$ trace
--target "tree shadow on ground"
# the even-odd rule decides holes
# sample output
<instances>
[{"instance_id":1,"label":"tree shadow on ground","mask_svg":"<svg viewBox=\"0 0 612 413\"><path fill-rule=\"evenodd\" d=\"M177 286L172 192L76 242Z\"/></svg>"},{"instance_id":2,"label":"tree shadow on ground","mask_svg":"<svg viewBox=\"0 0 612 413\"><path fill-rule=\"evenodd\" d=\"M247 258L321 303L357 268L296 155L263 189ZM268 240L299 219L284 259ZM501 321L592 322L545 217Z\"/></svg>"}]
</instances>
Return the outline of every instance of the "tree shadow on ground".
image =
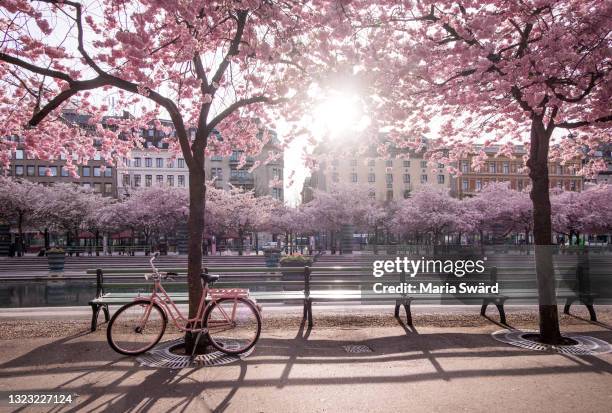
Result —
<instances>
[{"instance_id":1,"label":"tree shadow on ground","mask_svg":"<svg viewBox=\"0 0 612 413\"><path fill-rule=\"evenodd\" d=\"M295 336L282 337L262 336L253 355L239 363L226 366L193 368L179 370L146 368L137 366L132 358L120 356L112 351L103 339L85 334L66 337L41 346L0 365L0 380L33 378L32 383L36 383L36 376L57 377L59 382L30 385L28 390L42 392L48 391L77 393L80 402L66 411L89 410L126 411L131 409L148 410L161 400L165 401L168 410L183 412L196 404L203 410L226 411L241 388L251 388L303 386L354 385L389 383L406 383L438 380L444 382L460 379L543 375L548 374L603 373L612 374L612 365L597 356L564 356L526 350L497 342L487 333L436 332L420 333L416 327L402 325L396 334L382 337L368 335L356 340L324 338L325 334L315 333L302 323ZM367 374L340 376L331 374L312 378L292 373L295 369L310 365L342 368L346 365L365 366L377 363L388 363L395 366L406 366L405 373L372 376ZM513 357L536 357L564 357L567 362L556 365L537 363L525 367L523 363L508 367ZM469 359L486 358L494 365L500 357L505 358L504 368L470 368ZM256 368L262 366L283 368L272 377L263 377L248 373L251 367ZM348 353L341 347L347 344L362 344L371 348L374 352L360 354ZM444 370L445 359L467 360L468 367ZM434 368L430 371L413 371L409 365L426 359ZM612 331L590 331L580 333L612 341ZM217 401L213 402L208 392L214 392ZM0 393L3 398L9 394L7 390ZM206 378L202 379L202 370Z\"/></svg>"}]
</instances>

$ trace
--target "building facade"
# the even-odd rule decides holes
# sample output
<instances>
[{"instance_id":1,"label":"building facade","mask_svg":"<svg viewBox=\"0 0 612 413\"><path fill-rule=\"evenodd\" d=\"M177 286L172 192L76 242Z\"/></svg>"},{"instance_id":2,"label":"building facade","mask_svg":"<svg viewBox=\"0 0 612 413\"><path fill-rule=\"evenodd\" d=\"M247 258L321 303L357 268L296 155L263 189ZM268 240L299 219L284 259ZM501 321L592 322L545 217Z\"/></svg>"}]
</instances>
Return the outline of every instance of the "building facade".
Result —
<instances>
[{"instance_id":1,"label":"building facade","mask_svg":"<svg viewBox=\"0 0 612 413\"><path fill-rule=\"evenodd\" d=\"M485 149L488 158L481 169L477 171L472 166L472 157L467 157L459 161L458 168L461 174L454 181L453 193L460 198L474 195L489 182L509 182L512 189L523 190L530 186L531 182L524 164L523 156L525 152L522 147L515 148L514 156L510 157L498 155L498 148L490 147ZM574 191L583 191L583 177L576 174L581 168L580 161L576 160L562 164L558 162L548 162L550 187Z\"/></svg>"},{"instance_id":2,"label":"building facade","mask_svg":"<svg viewBox=\"0 0 612 413\"><path fill-rule=\"evenodd\" d=\"M362 184L370 187L372 195L377 199L383 201L398 201L409 197L410 193L425 185L450 189L452 179L443 164L430 165L423 157L415 154L398 154L391 158L385 159L379 157L367 156L340 158L320 162L319 167L306 182L303 192L303 201L308 203L314 189L327 190L331 184Z\"/></svg>"}]
</instances>

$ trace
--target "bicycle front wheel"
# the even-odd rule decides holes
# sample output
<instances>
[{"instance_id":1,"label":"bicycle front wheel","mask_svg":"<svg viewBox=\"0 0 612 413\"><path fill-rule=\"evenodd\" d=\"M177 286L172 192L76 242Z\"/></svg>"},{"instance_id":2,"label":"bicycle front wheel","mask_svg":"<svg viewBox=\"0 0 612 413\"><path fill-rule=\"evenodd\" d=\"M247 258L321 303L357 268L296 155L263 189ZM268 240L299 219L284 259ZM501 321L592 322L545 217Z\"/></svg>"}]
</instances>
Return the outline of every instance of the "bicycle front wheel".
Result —
<instances>
[{"instance_id":1,"label":"bicycle front wheel","mask_svg":"<svg viewBox=\"0 0 612 413\"><path fill-rule=\"evenodd\" d=\"M112 349L121 354L134 356L145 352L152 348L160 340L164 333L167 322L167 316L160 306L147 300L137 300L122 307L112 316L107 329L107 340Z\"/></svg>"},{"instance_id":2,"label":"bicycle front wheel","mask_svg":"<svg viewBox=\"0 0 612 413\"><path fill-rule=\"evenodd\" d=\"M211 345L218 350L231 355L235 355L246 352L254 346L259 337L261 330L261 317L259 312L252 301L242 298L224 298L210 304L206 309L204 316L205 324L208 329L208 337Z\"/></svg>"}]
</instances>

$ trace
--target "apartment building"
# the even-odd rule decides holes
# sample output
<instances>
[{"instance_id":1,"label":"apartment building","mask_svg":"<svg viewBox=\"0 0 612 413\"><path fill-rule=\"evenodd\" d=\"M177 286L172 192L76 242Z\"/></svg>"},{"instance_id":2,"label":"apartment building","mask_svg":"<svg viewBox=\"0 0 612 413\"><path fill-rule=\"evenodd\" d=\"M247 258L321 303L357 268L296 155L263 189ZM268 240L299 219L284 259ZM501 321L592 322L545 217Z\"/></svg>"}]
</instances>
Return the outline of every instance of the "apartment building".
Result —
<instances>
[{"instance_id":1,"label":"apartment building","mask_svg":"<svg viewBox=\"0 0 612 413\"><path fill-rule=\"evenodd\" d=\"M85 165L78 165L77 170L79 177L72 177L66 168L66 157L64 156L57 160L51 161L37 159L25 150L20 137L14 136L10 138L17 144L10 167L4 174L16 178L29 180L44 185L51 185L55 183L75 183L92 189L96 192L106 196L117 197L116 176L116 171L114 167L106 165L106 161L97 154ZM90 116L78 113L75 108L64 110L63 117L66 122L73 123L93 133L95 127L88 123ZM112 117L104 117L103 122ZM120 116L130 116L125 113Z\"/></svg>"},{"instance_id":2,"label":"apartment building","mask_svg":"<svg viewBox=\"0 0 612 413\"><path fill-rule=\"evenodd\" d=\"M452 191L459 197L472 196L489 182L510 182L511 189L522 190L528 187L531 183L527 170L524 166L523 156L526 149L517 146L512 157L498 155L498 148L490 147L485 149L488 159L484 162L484 167L477 171L472 167L472 156L461 159L458 167L461 173L454 182L456 186ZM581 191L583 187L583 177L576 174L581 167L579 159L563 164L556 162L549 162L549 179L551 188L555 187L573 191Z\"/></svg>"},{"instance_id":3,"label":"apartment building","mask_svg":"<svg viewBox=\"0 0 612 413\"><path fill-rule=\"evenodd\" d=\"M284 199L282 179L283 179L283 163L280 145L277 139L273 138L264 147L260 155L255 157L247 156L242 164L244 153L238 150L232 152L231 156L213 156L205 158L206 176L207 180L214 180L214 184L219 188L227 189L232 186L255 191L256 196L270 195L280 200ZM145 140L144 148L132 150L131 158L124 158L117 172L117 181L118 193L120 197L128 195L134 188L149 187L156 185L163 185L173 187L189 187L189 173L185 160L181 155L169 150L167 145L164 141L165 133L152 127L142 132ZM280 160L264 163L264 154L268 155L271 150L281 153ZM250 172L256 161L259 165ZM162 120L162 125L166 126L170 123Z\"/></svg>"},{"instance_id":4,"label":"apartment building","mask_svg":"<svg viewBox=\"0 0 612 413\"><path fill-rule=\"evenodd\" d=\"M316 189L326 190L331 184L362 184L371 187L371 195L382 201L398 201L409 197L410 193L425 185L441 188L452 189L452 176L447 172L444 164L432 164L423 158L422 154L411 152L397 152L386 158L377 157L373 150L369 154L344 157L338 157L331 159L327 156L320 161L318 170L313 172L311 176L306 180L302 195L303 201L308 202L312 197L312 191ZM318 149L323 153L324 149Z\"/></svg>"}]
</instances>

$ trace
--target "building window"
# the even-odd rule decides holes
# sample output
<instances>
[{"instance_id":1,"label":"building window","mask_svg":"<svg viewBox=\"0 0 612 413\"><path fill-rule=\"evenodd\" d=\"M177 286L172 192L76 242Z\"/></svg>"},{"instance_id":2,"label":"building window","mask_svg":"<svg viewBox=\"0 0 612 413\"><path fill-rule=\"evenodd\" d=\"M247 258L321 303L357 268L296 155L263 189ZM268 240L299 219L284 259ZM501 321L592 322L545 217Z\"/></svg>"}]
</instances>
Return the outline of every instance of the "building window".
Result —
<instances>
[{"instance_id":1,"label":"building window","mask_svg":"<svg viewBox=\"0 0 612 413\"><path fill-rule=\"evenodd\" d=\"M505 174L509 174L509 162L504 162L503 165L503 173Z\"/></svg>"},{"instance_id":2,"label":"building window","mask_svg":"<svg viewBox=\"0 0 612 413\"><path fill-rule=\"evenodd\" d=\"M93 176L96 177L100 177L101 175L101 168L96 166L94 167L93 168Z\"/></svg>"},{"instance_id":3,"label":"building window","mask_svg":"<svg viewBox=\"0 0 612 413\"><path fill-rule=\"evenodd\" d=\"M28 165L26 168L27 177L28 176L35 176L35 167L32 165Z\"/></svg>"},{"instance_id":4,"label":"building window","mask_svg":"<svg viewBox=\"0 0 612 413\"><path fill-rule=\"evenodd\" d=\"M38 166L38 176L42 177L46 176L47 167L45 166ZM23 172L22 173L23 175Z\"/></svg>"},{"instance_id":5,"label":"building window","mask_svg":"<svg viewBox=\"0 0 612 413\"><path fill-rule=\"evenodd\" d=\"M438 163L438 169L443 169L445 166L443 163Z\"/></svg>"},{"instance_id":6,"label":"building window","mask_svg":"<svg viewBox=\"0 0 612 413\"><path fill-rule=\"evenodd\" d=\"M273 179L276 180L280 180L281 178L281 169L279 168L273 168L272 171Z\"/></svg>"},{"instance_id":7,"label":"building window","mask_svg":"<svg viewBox=\"0 0 612 413\"><path fill-rule=\"evenodd\" d=\"M154 129L150 129L147 131L148 137L154 137L155 135L155 131Z\"/></svg>"},{"instance_id":8,"label":"building window","mask_svg":"<svg viewBox=\"0 0 612 413\"><path fill-rule=\"evenodd\" d=\"M172 159L168 159L167 162L167 168L174 168L174 160Z\"/></svg>"},{"instance_id":9,"label":"building window","mask_svg":"<svg viewBox=\"0 0 612 413\"><path fill-rule=\"evenodd\" d=\"M272 188L272 194L273 198L278 199L282 199L282 189L280 188Z\"/></svg>"},{"instance_id":10,"label":"building window","mask_svg":"<svg viewBox=\"0 0 612 413\"><path fill-rule=\"evenodd\" d=\"M156 175L156 184L160 186L163 185L163 175Z\"/></svg>"},{"instance_id":11,"label":"building window","mask_svg":"<svg viewBox=\"0 0 612 413\"><path fill-rule=\"evenodd\" d=\"M102 159L100 154L99 152L95 152L94 156L94 160L99 161Z\"/></svg>"},{"instance_id":12,"label":"building window","mask_svg":"<svg viewBox=\"0 0 612 413\"><path fill-rule=\"evenodd\" d=\"M168 186L173 187L174 185L174 176L172 175L167 175L167 182Z\"/></svg>"},{"instance_id":13,"label":"building window","mask_svg":"<svg viewBox=\"0 0 612 413\"><path fill-rule=\"evenodd\" d=\"M91 172L90 167L86 166L83 166L81 175L84 177L89 177L91 176Z\"/></svg>"},{"instance_id":14,"label":"building window","mask_svg":"<svg viewBox=\"0 0 612 413\"><path fill-rule=\"evenodd\" d=\"M22 165L15 165L15 176L23 176L24 172L24 166Z\"/></svg>"},{"instance_id":15,"label":"building window","mask_svg":"<svg viewBox=\"0 0 612 413\"><path fill-rule=\"evenodd\" d=\"M351 159L350 162L350 166L354 166L353 167L357 166L357 159Z\"/></svg>"},{"instance_id":16,"label":"building window","mask_svg":"<svg viewBox=\"0 0 612 413\"><path fill-rule=\"evenodd\" d=\"M222 172L222 168L218 167L220 168L211 168L211 178L216 178L217 180L221 180L223 179Z\"/></svg>"},{"instance_id":17,"label":"building window","mask_svg":"<svg viewBox=\"0 0 612 413\"><path fill-rule=\"evenodd\" d=\"M97 193L101 193L102 189L102 187L101 183L95 183L93 184L94 192Z\"/></svg>"},{"instance_id":18,"label":"building window","mask_svg":"<svg viewBox=\"0 0 612 413\"><path fill-rule=\"evenodd\" d=\"M123 160L123 166L126 167L130 167L130 160L126 157L124 157Z\"/></svg>"},{"instance_id":19,"label":"building window","mask_svg":"<svg viewBox=\"0 0 612 413\"><path fill-rule=\"evenodd\" d=\"M388 201L392 201L393 199L393 192L392 190L388 190L386 193L386 200Z\"/></svg>"},{"instance_id":20,"label":"building window","mask_svg":"<svg viewBox=\"0 0 612 413\"><path fill-rule=\"evenodd\" d=\"M177 167L180 168L185 168L185 162L184 158L178 158L177 163Z\"/></svg>"},{"instance_id":21,"label":"building window","mask_svg":"<svg viewBox=\"0 0 612 413\"><path fill-rule=\"evenodd\" d=\"M403 195L404 199L408 199L410 196L410 190L406 189L405 191L404 189Z\"/></svg>"},{"instance_id":22,"label":"building window","mask_svg":"<svg viewBox=\"0 0 612 413\"><path fill-rule=\"evenodd\" d=\"M48 168L49 172L49 176L57 177L58 175L58 170L57 166L49 166Z\"/></svg>"},{"instance_id":23,"label":"building window","mask_svg":"<svg viewBox=\"0 0 612 413\"><path fill-rule=\"evenodd\" d=\"M421 175L421 180L420 180L422 184L427 183L427 176L428 175L425 174Z\"/></svg>"},{"instance_id":24,"label":"building window","mask_svg":"<svg viewBox=\"0 0 612 413\"><path fill-rule=\"evenodd\" d=\"M467 191L469 187L469 183L467 179L463 179L462 182L462 190Z\"/></svg>"},{"instance_id":25,"label":"building window","mask_svg":"<svg viewBox=\"0 0 612 413\"><path fill-rule=\"evenodd\" d=\"M496 163L494 162L490 162L489 165L489 173L496 173Z\"/></svg>"},{"instance_id":26,"label":"building window","mask_svg":"<svg viewBox=\"0 0 612 413\"><path fill-rule=\"evenodd\" d=\"M214 155L211 157L211 161L222 161L223 157L218 155Z\"/></svg>"},{"instance_id":27,"label":"building window","mask_svg":"<svg viewBox=\"0 0 612 413\"><path fill-rule=\"evenodd\" d=\"M104 186L104 193L109 195L112 194L112 184L110 183L105 183Z\"/></svg>"},{"instance_id":28,"label":"building window","mask_svg":"<svg viewBox=\"0 0 612 413\"><path fill-rule=\"evenodd\" d=\"M138 175L134 175L134 187L141 187L141 175L137 174Z\"/></svg>"},{"instance_id":29,"label":"building window","mask_svg":"<svg viewBox=\"0 0 612 413\"><path fill-rule=\"evenodd\" d=\"M159 168L163 168L163 158L156 158L156 167Z\"/></svg>"},{"instance_id":30,"label":"building window","mask_svg":"<svg viewBox=\"0 0 612 413\"><path fill-rule=\"evenodd\" d=\"M391 174L386 174L386 183L388 184L392 184L393 182L393 175Z\"/></svg>"},{"instance_id":31,"label":"building window","mask_svg":"<svg viewBox=\"0 0 612 413\"><path fill-rule=\"evenodd\" d=\"M374 199L376 195L375 191L374 190L370 190L372 191L369 191L369 197L370 199Z\"/></svg>"},{"instance_id":32,"label":"building window","mask_svg":"<svg viewBox=\"0 0 612 413\"><path fill-rule=\"evenodd\" d=\"M141 167L142 163L142 162L141 158L134 158L134 167Z\"/></svg>"},{"instance_id":33,"label":"building window","mask_svg":"<svg viewBox=\"0 0 612 413\"><path fill-rule=\"evenodd\" d=\"M393 160L389 159L390 160L386 160L385 165L387 167L392 167L393 165Z\"/></svg>"},{"instance_id":34,"label":"building window","mask_svg":"<svg viewBox=\"0 0 612 413\"><path fill-rule=\"evenodd\" d=\"M368 161L368 166L372 166L371 167L375 166L375 159L371 159L369 160Z\"/></svg>"},{"instance_id":35,"label":"building window","mask_svg":"<svg viewBox=\"0 0 612 413\"><path fill-rule=\"evenodd\" d=\"M151 187L152 183L152 175L145 175L145 186L147 187Z\"/></svg>"},{"instance_id":36,"label":"building window","mask_svg":"<svg viewBox=\"0 0 612 413\"><path fill-rule=\"evenodd\" d=\"M130 185L130 175L128 174L123 174L123 186L125 187L129 187Z\"/></svg>"},{"instance_id":37,"label":"building window","mask_svg":"<svg viewBox=\"0 0 612 413\"><path fill-rule=\"evenodd\" d=\"M149 168L152 167L152 158L147 158L149 157L145 158L145 167Z\"/></svg>"},{"instance_id":38,"label":"building window","mask_svg":"<svg viewBox=\"0 0 612 413\"><path fill-rule=\"evenodd\" d=\"M90 187L91 189L91 183L82 183L83 188L89 189Z\"/></svg>"},{"instance_id":39,"label":"building window","mask_svg":"<svg viewBox=\"0 0 612 413\"><path fill-rule=\"evenodd\" d=\"M519 191L523 190L523 180L521 179L519 179L517 183L518 185L518 189Z\"/></svg>"},{"instance_id":40,"label":"building window","mask_svg":"<svg viewBox=\"0 0 612 413\"><path fill-rule=\"evenodd\" d=\"M409 160L405 160L403 161L403 165L405 168L409 168L410 166L410 162Z\"/></svg>"},{"instance_id":41,"label":"building window","mask_svg":"<svg viewBox=\"0 0 612 413\"><path fill-rule=\"evenodd\" d=\"M572 180L571 182L570 180L570 190L572 191L576 191L576 181Z\"/></svg>"},{"instance_id":42,"label":"building window","mask_svg":"<svg viewBox=\"0 0 612 413\"><path fill-rule=\"evenodd\" d=\"M15 151L15 159L19 160L23 160L24 158L24 151L20 149L19 149Z\"/></svg>"},{"instance_id":43,"label":"building window","mask_svg":"<svg viewBox=\"0 0 612 413\"><path fill-rule=\"evenodd\" d=\"M185 185L185 176L183 175L178 175L178 186L180 187L184 187Z\"/></svg>"},{"instance_id":44,"label":"building window","mask_svg":"<svg viewBox=\"0 0 612 413\"><path fill-rule=\"evenodd\" d=\"M481 180L476 180L475 183L476 190L479 191L482 189L482 184Z\"/></svg>"},{"instance_id":45,"label":"building window","mask_svg":"<svg viewBox=\"0 0 612 413\"><path fill-rule=\"evenodd\" d=\"M421 168L427 168L427 161L421 161L420 166L421 164Z\"/></svg>"},{"instance_id":46,"label":"building window","mask_svg":"<svg viewBox=\"0 0 612 413\"><path fill-rule=\"evenodd\" d=\"M375 174L373 173L369 173L368 176L368 182L370 183L374 183L375 181Z\"/></svg>"},{"instance_id":47,"label":"building window","mask_svg":"<svg viewBox=\"0 0 612 413\"><path fill-rule=\"evenodd\" d=\"M438 184L444 184L445 182L445 175L439 175L438 174L437 179Z\"/></svg>"},{"instance_id":48,"label":"building window","mask_svg":"<svg viewBox=\"0 0 612 413\"><path fill-rule=\"evenodd\" d=\"M112 177L112 168L110 167L106 167L104 171L104 176L107 177Z\"/></svg>"},{"instance_id":49,"label":"building window","mask_svg":"<svg viewBox=\"0 0 612 413\"><path fill-rule=\"evenodd\" d=\"M468 161L461 161L461 171L464 173L468 173L469 171L469 165Z\"/></svg>"},{"instance_id":50,"label":"building window","mask_svg":"<svg viewBox=\"0 0 612 413\"><path fill-rule=\"evenodd\" d=\"M355 183L358 182L358 177L357 173L351 173L351 182Z\"/></svg>"},{"instance_id":51,"label":"building window","mask_svg":"<svg viewBox=\"0 0 612 413\"><path fill-rule=\"evenodd\" d=\"M403 182L406 183L410 183L410 175L408 174L404 174L403 177Z\"/></svg>"}]
</instances>

